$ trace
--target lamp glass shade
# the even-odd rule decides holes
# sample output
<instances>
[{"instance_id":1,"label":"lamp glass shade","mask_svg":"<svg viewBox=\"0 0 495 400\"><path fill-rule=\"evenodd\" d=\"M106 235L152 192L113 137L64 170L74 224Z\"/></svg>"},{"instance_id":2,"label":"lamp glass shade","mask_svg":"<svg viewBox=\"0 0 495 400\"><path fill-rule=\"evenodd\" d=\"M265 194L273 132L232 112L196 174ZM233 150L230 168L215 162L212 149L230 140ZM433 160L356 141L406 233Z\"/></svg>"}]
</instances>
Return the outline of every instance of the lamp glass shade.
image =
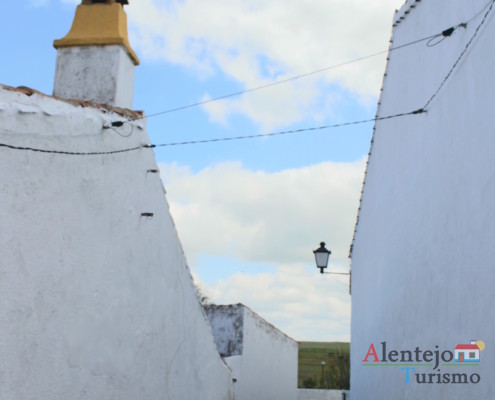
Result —
<instances>
[{"instance_id":1,"label":"lamp glass shade","mask_svg":"<svg viewBox=\"0 0 495 400\"><path fill-rule=\"evenodd\" d=\"M313 251L314 254L317 267L321 269L327 268L328 264L329 257L331 253L330 251L325 248L325 243L321 241L320 245L320 249L319 247L318 249Z\"/></svg>"},{"instance_id":2,"label":"lamp glass shade","mask_svg":"<svg viewBox=\"0 0 495 400\"><path fill-rule=\"evenodd\" d=\"M315 251L315 256L316 264L318 268L327 268L329 257L330 253L316 252Z\"/></svg>"}]
</instances>

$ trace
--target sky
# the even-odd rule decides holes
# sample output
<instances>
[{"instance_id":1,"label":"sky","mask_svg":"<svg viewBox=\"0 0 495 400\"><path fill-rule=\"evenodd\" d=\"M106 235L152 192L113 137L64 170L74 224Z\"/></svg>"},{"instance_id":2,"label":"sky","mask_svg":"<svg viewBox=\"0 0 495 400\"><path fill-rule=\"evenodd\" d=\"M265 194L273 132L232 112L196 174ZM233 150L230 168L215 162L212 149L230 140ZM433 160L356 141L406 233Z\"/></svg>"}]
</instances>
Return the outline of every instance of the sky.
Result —
<instances>
[{"instance_id":1,"label":"sky","mask_svg":"<svg viewBox=\"0 0 495 400\"><path fill-rule=\"evenodd\" d=\"M171 211L193 276L202 293L216 304L243 303L294 339L312 341L349 341L351 304L348 276L342 275L321 275L316 268L312 251L324 240L332 253L328 270L346 272L350 269L349 254L373 126L368 123L349 127L318 130L246 140L164 147L155 150ZM402 6L403 0L131 0L127 7L130 41L142 64L136 68L134 108L152 116L146 122L152 144L279 132L374 118L385 66L386 53L266 88L172 112L166 112L176 108L255 88L336 65L388 49L394 11ZM0 84L12 86L27 86L48 94L52 93L56 56L52 40L62 38L69 30L78 0L28 0L12 2L2 0Z\"/></svg>"}]
</instances>

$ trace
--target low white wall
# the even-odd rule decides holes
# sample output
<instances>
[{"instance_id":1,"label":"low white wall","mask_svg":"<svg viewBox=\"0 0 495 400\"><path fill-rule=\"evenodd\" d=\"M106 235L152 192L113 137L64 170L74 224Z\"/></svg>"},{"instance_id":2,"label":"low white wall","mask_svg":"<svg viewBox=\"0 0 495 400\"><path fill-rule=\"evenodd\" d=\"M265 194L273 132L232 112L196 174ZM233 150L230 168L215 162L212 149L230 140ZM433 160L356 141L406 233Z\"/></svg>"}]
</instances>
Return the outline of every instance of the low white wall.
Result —
<instances>
[{"instance_id":1,"label":"low white wall","mask_svg":"<svg viewBox=\"0 0 495 400\"><path fill-rule=\"evenodd\" d=\"M349 392L340 390L332 390L310 389L298 389L298 395L297 399L300 400L344 400L343 392L345 394L345 400L350 400Z\"/></svg>"},{"instance_id":2,"label":"low white wall","mask_svg":"<svg viewBox=\"0 0 495 400\"><path fill-rule=\"evenodd\" d=\"M248 308L245 309L244 330L243 377L237 384L242 395L238 400L296 400L297 394L298 344L252 311ZM235 386L237 395L237 387Z\"/></svg>"},{"instance_id":3,"label":"low white wall","mask_svg":"<svg viewBox=\"0 0 495 400\"><path fill-rule=\"evenodd\" d=\"M236 305L222 306L211 305L205 308L211 322L218 350L224 355L226 363L232 368L233 376L236 380L234 387L236 400L297 400L297 382L298 344L241 303Z\"/></svg>"}]
</instances>

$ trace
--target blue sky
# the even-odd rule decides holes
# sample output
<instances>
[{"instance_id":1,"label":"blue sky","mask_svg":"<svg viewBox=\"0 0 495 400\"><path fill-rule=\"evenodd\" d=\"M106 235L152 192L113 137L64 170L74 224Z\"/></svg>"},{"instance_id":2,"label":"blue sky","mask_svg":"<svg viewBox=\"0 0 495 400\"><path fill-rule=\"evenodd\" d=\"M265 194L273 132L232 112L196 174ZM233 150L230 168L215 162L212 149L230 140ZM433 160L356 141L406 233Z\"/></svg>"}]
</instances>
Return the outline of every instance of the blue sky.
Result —
<instances>
[{"instance_id":1,"label":"blue sky","mask_svg":"<svg viewBox=\"0 0 495 400\"><path fill-rule=\"evenodd\" d=\"M347 253L351 240L372 129L372 123L351 127L240 141L160 148L155 152L167 190L167 198L193 274L204 292L216 303L242 302L297 340L349 340L350 302L346 277L318 276L311 251L324 239L333 251L332 267L337 270L349 269ZM134 108L152 114L306 73L387 49L394 9L400 7L402 0L305 0L269 1L132 0L127 8L131 44L142 62L136 70ZM385 63L385 55L341 68L229 99L151 118L146 123L153 144L210 138L268 133L373 118ZM48 94L52 91L56 54L52 42L68 33L78 0L27 0L2 4L0 83L12 86L28 86Z\"/></svg>"}]
</instances>

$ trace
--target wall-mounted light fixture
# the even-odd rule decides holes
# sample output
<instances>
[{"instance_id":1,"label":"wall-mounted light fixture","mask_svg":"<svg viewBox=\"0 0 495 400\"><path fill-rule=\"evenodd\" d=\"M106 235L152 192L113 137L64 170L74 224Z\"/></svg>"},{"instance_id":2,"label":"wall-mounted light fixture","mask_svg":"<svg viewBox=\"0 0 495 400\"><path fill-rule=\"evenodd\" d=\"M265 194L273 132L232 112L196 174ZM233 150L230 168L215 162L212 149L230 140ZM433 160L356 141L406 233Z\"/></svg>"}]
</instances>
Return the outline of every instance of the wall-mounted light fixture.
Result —
<instances>
[{"instance_id":1,"label":"wall-mounted light fixture","mask_svg":"<svg viewBox=\"0 0 495 400\"><path fill-rule=\"evenodd\" d=\"M319 249L313 250L315 257L315 259L317 268L319 268L321 273L340 275L350 275L350 272L325 272L324 269L326 269L328 265L329 258L332 252L325 248L325 243L321 241Z\"/></svg>"}]
</instances>

